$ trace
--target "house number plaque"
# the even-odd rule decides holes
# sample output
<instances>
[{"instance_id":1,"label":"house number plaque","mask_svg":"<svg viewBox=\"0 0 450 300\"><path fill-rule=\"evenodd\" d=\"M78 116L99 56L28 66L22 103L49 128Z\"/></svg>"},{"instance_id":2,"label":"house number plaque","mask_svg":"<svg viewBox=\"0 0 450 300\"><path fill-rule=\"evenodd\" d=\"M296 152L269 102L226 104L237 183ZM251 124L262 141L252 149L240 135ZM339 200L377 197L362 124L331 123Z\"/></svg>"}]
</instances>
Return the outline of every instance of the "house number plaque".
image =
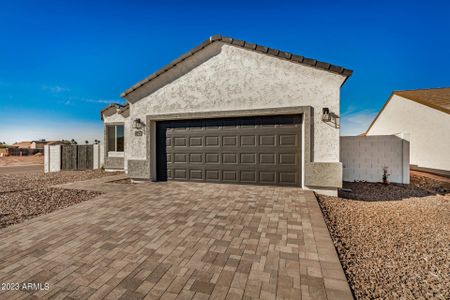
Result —
<instances>
[{"instance_id":1,"label":"house number plaque","mask_svg":"<svg viewBox=\"0 0 450 300\"><path fill-rule=\"evenodd\" d=\"M135 131L135 136L142 136L143 135L143 131L138 130L140 131Z\"/></svg>"}]
</instances>

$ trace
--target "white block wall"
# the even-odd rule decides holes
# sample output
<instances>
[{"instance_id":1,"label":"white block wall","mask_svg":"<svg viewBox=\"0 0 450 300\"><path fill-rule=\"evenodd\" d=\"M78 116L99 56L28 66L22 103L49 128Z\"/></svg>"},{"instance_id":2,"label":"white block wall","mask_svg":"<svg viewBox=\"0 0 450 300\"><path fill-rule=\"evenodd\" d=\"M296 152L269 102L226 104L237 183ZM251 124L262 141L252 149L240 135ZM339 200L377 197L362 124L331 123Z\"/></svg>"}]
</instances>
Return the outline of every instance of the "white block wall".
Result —
<instances>
[{"instance_id":1,"label":"white block wall","mask_svg":"<svg viewBox=\"0 0 450 300\"><path fill-rule=\"evenodd\" d=\"M104 166L104 146L101 144L94 144L93 147L93 169L98 169Z\"/></svg>"},{"instance_id":2,"label":"white block wall","mask_svg":"<svg viewBox=\"0 0 450 300\"><path fill-rule=\"evenodd\" d=\"M45 173L52 172L59 172L61 169L61 146L59 145L45 145L44 148L44 171Z\"/></svg>"},{"instance_id":3,"label":"white block wall","mask_svg":"<svg viewBox=\"0 0 450 300\"><path fill-rule=\"evenodd\" d=\"M390 182L409 184L409 167L410 157L409 142L407 136L403 135L381 135L377 136L349 136L340 138L340 155L343 166L343 181L357 181L382 182L383 169L386 165L390 174L389 179Z\"/></svg>"}]
</instances>

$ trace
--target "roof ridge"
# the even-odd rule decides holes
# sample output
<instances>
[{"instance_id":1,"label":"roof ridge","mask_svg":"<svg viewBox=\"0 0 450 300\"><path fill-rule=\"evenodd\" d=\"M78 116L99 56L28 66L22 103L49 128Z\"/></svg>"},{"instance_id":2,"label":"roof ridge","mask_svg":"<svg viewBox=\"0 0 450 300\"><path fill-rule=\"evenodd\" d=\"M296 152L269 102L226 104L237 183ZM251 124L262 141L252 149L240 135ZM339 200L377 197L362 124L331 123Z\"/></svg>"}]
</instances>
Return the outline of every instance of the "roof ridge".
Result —
<instances>
[{"instance_id":1,"label":"roof ridge","mask_svg":"<svg viewBox=\"0 0 450 300\"><path fill-rule=\"evenodd\" d=\"M235 46L265 54L282 59L320 69L334 73L339 74L348 78L352 73L353 71L340 66L320 61L310 58L284 51L237 39L230 37L225 37L219 34L210 37L202 43L192 49L150 75L123 92L120 97L124 97L126 96L145 84L171 69L191 56L200 51L209 45L215 42L223 42Z\"/></svg>"}]
</instances>

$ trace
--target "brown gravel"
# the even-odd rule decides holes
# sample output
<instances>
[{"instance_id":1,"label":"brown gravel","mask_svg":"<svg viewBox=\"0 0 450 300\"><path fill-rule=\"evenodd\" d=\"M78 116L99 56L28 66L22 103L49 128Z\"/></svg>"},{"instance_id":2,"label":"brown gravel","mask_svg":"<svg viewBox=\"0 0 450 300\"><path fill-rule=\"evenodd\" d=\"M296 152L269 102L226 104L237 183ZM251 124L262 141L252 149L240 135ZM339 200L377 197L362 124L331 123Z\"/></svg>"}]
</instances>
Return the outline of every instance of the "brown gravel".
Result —
<instances>
[{"instance_id":1,"label":"brown gravel","mask_svg":"<svg viewBox=\"0 0 450 300\"><path fill-rule=\"evenodd\" d=\"M90 170L88 171L67 171L51 173L47 173L39 172L27 174L0 174L0 193L26 190L47 187L54 185L97 178L120 174L120 172L106 172L98 170L94 171Z\"/></svg>"},{"instance_id":2,"label":"brown gravel","mask_svg":"<svg viewBox=\"0 0 450 300\"><path fill-rule=\"evenodd\" d=\"M93 198L100 194L100 193L77 190L68 190L52 188L40 188L31 190L4 194L0 194L0 228L6 227L10 225L20 223L28 219L76 204Z\"/></svg>"},{"instance_id":3,"label":"brown gravel","mask_svg":"<svg viewBox=\"0 0 450 300\"><path fill-rule=\"evenodd\" d=\"M101 193L75 190L68 190L49 187L53 185L91 179L118 174L114 173L98 171L66 171L64 172L46 174L42 173L18 174L0 174L0 228L22 222L25 220L82 202L91 199Z\"/></svg>"},{"instance_id":4,"label":"brown gravel","mask_svg":"<svg viewBox=\"0 0 450 300\"><path fill-rule=\"evenodd\" d=\"M319 196L318 199L347 277L357 299L450 299L450 195L430 194L413 184L423 179L415 177L410 186L404 186L362 183L349 185L356 189L354 196L361 200L365 197L371 201L358 201L335 197ZM377 200L388 199L392 201L372 201ZM435 181L431 185L438 185Z\"/></svg>"}]
</instances>

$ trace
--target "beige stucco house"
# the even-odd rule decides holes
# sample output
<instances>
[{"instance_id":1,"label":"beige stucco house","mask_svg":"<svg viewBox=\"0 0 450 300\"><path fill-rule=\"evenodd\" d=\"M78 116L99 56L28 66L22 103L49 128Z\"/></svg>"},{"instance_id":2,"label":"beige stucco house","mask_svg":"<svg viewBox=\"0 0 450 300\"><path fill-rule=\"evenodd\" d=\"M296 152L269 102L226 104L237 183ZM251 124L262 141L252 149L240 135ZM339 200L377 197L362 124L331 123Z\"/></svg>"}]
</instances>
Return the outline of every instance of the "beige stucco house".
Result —
<instances>
[{"instance_id":1,"label":"beige stucco house","mask_svg":"<svg viewBox=\"0 0 450 300\"><path fill-rule=\"evenodd\" d=\"M313 189L322 193L335 195L342 182L342 165L339 161L339 133L340 89L352 72L341 67L255 44L218 35L210 38L198 46L124 92L125 105L112 104L100 112L105 125L105 169L124 169L130 177L136 180L181 180L247 184L287 185Z\"/></svg>"},{"instance_id":2,"label":"beige stucco house","mask_svg":"<svg viewBox=\"0 0 450 300\"><path fill-rule=\"evenodd\" d=\"M409 135L410 147L410 161L412 169L420 169L437 173L450 174L450 88L437 88L433 89L427 89L394 91L372 123L366 133L366 135L383 135L403 133Z\"/></svg>"}]
</instances>

